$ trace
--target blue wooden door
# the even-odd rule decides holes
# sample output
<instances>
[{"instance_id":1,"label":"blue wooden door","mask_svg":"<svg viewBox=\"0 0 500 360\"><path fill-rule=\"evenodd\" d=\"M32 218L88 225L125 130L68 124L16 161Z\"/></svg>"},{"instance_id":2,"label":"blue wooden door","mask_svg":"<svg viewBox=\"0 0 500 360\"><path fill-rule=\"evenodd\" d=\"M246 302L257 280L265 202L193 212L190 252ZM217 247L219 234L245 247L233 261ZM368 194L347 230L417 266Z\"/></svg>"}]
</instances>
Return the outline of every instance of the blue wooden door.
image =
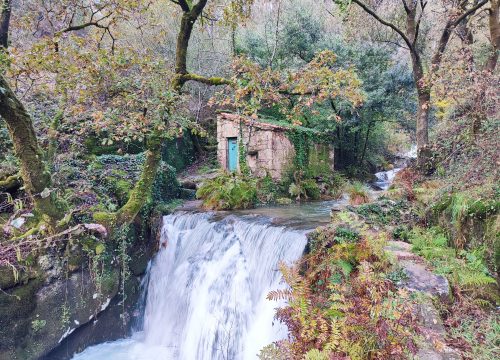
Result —
<instances>
[{"instance_id":1,"label":"blue wooden door","mask_svg":"<svg viewBox=\"0 0 500 360\"><path fill-rule=\"evenodd\" d=\"M237 170L238 158L238 153L237 138L228 138L228 155L227 164L228 170L232 172Z\"/></svg>"}]
</instances>

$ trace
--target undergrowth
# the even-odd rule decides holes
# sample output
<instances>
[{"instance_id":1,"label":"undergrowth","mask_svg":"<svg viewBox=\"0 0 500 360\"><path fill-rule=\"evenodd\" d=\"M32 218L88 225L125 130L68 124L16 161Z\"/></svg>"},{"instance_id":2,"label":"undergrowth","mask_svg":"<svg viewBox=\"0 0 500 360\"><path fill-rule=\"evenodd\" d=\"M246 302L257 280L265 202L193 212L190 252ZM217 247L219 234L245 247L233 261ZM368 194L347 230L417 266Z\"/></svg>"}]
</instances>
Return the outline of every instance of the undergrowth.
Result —
<instances>
[{"instance_id":1,"label":"undergrowth","mask_svg":"<svg viewBox=\"0 0 500 360\"><path fill-rule=\"evenodd\" d=\"M484 261L484 248L479 248L472 250L458 250L449 246L450 240L442 229L435 227L427 229L415 227L408 237L413 245L413 251L427 259L433 267L436 273L446 276L454 289L454 293L461 297L467 297L479 304L494 303L499 300L498 295L498 289L496 285L496 280L489 271Z\"/></svg>"},{"instance_id":2,"label":"undergrowth","mask_svg":"<svg viewBox=\"0 0 500 360\"><path fill-rule=\"evenodd\" d=\"M406 291L397 289L395 281L391 281L389 274L395 272L384 251L385 237L382 233L375 235L371 233L346 213L342 213L341 218L347 220L335 225L330 225L316 230L309 237L309 252L297 265L290 267L281 264L282 277L290 288L272 291L267 298L274 300L286 300L286 306L277 310L276 317L288 327L289 338L278 342L263 349L260 355L261 359L367 359L399 359L408 358L416 349L413 339L415 334L414 319L411 309L413 304L412 298Z\"/></svg>"},{"instance_id":3,"label":"undergrowth","mask_svg":"<svg viewBox=\"0 0 500 360\"><path fill-rule=\"evenodd\" d=\"M257 193L256 180L243 174L221 172L217 177L208 180L196 191L196 196L203 200L203 204L205 208L217 210L244 209L253 207L257 201Z\"/></svg>"},{"instance_id":4,"label":"undergrowth","mask_svg":"<svg viewBox=\"0 0 500 360\"><path fill-rule=\"evenodd\" d=\"M370 200L368 189L365 184L362 183L358 181L353 181L347 188L347 192L349 196L350 202L353 205L358 205L366 203L368 203Z\"/></svg>"}]
</instances>

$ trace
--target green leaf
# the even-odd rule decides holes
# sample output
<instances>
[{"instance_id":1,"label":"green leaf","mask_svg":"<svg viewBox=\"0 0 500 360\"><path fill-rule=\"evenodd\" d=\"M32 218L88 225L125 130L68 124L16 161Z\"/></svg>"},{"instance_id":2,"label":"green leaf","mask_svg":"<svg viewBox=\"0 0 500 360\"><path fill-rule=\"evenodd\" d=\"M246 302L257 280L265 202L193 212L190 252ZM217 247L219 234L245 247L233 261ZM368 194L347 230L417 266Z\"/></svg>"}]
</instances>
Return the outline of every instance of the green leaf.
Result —
<instances>
[{"instance_id":1,"label":"green leaf","mask_svg":"<svg viewBox=\"0 0 500 360\"><path fill-rule=\"evenodd\" d=\"M96 245L95 251L96 255L100 255L101 254L105 251L105 247L104 244L100 243Z\"/></svg>"}]
</instances>

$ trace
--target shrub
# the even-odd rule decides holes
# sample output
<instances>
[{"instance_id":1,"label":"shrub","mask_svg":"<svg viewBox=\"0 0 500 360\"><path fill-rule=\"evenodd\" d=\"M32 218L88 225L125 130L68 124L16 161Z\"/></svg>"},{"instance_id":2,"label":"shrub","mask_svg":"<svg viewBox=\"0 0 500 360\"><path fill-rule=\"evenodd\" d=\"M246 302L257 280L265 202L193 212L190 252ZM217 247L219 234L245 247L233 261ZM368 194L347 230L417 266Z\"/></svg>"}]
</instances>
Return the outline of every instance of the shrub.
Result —
<instances>
[{"instance_id":1,"label":"shrub","mask_svg":"<svg viewBox=\"0 0 500 360\"><path fill-rule=\"evenodd\" d=\"M335 199L339 199L343 194L346 189L347 184L348 182L346 178L338 172L334 172L330 178L329 177L328 187L330 195Z\"/></svg>"},{"instance_id":2,"label":"shrub","mask_svg":"<svg viewBox=\"0 0 500 360\"><path fill-rule=\"evenodd\" d=\"M302 186L304 190L307 197L313 200L317 200L320 199L321 192L319 187L314 179L308 179L303 181L302 182Z\"/></svg>"},{"instance_id":3,"label":"shrub","mask_svg":"<svg viewBox=\"0 0 500 360\"><path fill-rule=\"evenodd\" d=\"M383 251L385 240L383 236L370 236L368 232L362 229L362 225L349 221L343 225L331 225L317 229L312 235L311 252L306 255L299 264L291 268L284 265L280 266L285 282L289 285L289 289L272 291L267 298L274 300L287 300L287 306L277 310L276 317L288 327L289 333L288 339L277 342L272 349L280 354L286 354L288 359L369 359L375 353L379 359L393 358L394 353L415 352L414 338L416 329L412 312L413 302L407 292L397 290L393 281L387 280L385 273L393 273L392 268Z\"/></svg>"},{"instance_id":4,"label":"shrub","mask_svg":"<svg viewBox=\"0 0 500 360\"><path fill-rule=\"evenodd\" d=\"M207 181L196 191L196 197L202 199L204 207L215 210L244 209L253 207L257 201L257 188L255 180L247 176L241 174L222 172L216 177Z\"/></svg>"},{"instance_id":5,"label":"shrub","mask_svg":"<svg viewBox=\"0 0 500 360\"><path fill-rule=\"evenodd\" d=\"M349 195L350 199L350 203L353 205L358 205L363 204L369 202L370 197L369 199L368 189L364 184L358 181L353 182L349 187L348 185L347 191Z\"/></svg>"},{"instance_id":6,"label":"shrub","mask_svg":"<svg viewBox=\"0 0 500 360\"><path fill-rule=\"evenodd\" d=\"M268 173L266 176L257 182L257 194L258 200L262 203L270 203L275 202L278 198L280 191L278 184L275 181Z\"/></svg>"}]
</instances>

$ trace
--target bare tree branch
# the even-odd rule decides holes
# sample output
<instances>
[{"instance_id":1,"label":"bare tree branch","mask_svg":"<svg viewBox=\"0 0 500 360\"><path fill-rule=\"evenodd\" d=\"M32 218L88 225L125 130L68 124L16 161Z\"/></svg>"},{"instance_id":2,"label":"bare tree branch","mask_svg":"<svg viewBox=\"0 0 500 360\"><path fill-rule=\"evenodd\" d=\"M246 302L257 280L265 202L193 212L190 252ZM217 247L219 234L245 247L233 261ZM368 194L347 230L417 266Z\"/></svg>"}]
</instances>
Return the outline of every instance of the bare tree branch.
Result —
<instances>
[{"instance_id":1,"label":"bare tree branch","mask_svg":"<svg viewBox=\"0 0 500 360\"><path fill-rule=\"evenodd\" d=\"M371 9L365 4L362 2L358 0L353 0L353 2L360 6L363 10L369 14L379 22L384 25L387 26L393 30L401 36L401 37L405 42L410 50L414 49L413 48L413 44L408 38L402 30L397 27L393 24L381 18Z\"/></svg>"}]
</instances>

